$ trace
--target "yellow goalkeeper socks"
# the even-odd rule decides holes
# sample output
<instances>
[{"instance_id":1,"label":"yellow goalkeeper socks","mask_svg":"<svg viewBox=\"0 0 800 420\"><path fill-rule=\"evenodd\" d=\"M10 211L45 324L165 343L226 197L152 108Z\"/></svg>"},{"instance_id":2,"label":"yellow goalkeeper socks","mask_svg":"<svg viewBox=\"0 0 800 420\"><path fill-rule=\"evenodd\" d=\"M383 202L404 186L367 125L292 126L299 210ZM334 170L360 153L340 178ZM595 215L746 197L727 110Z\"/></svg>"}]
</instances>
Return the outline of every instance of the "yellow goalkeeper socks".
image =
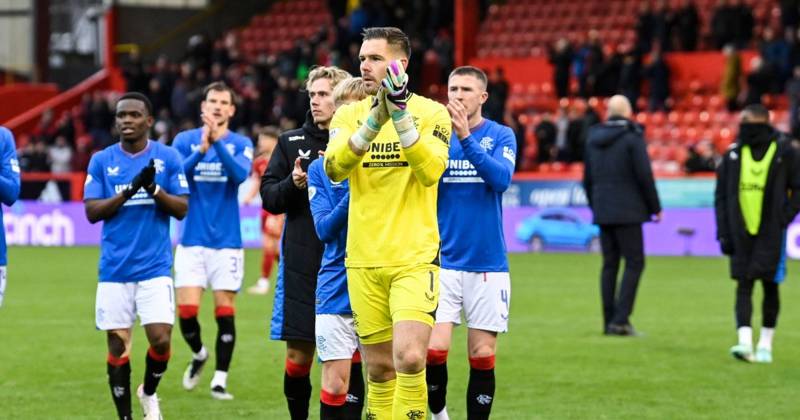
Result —
<instances>
[{"instance_id":1,"label":"yellow goalkeeper socks","mask_svg":"<svg viewBox=\"0 0 800 420\"><path fill-rule=\"evenodd\" d=\"M395 419L403 419L422 420L427 418L427 399L426 370L413 374L406 374L398 372L396 380L397 384L394 396L394 404L393 411Z\"/></svg>"},{"instance_id":2,"label":"yellow goalkeeper socks","mask_svg":"<svg viewBox=\"0 0 800 420\"><path fill-rule=\"evenodd\" d=\"M367 418L373 420L392 420L392 408L395 395L396 379L385 382L374 382L368 379L367 404L366 410ZM424 376L423 378L423 386L424 384Z\"/></svg>"}]
</instances>

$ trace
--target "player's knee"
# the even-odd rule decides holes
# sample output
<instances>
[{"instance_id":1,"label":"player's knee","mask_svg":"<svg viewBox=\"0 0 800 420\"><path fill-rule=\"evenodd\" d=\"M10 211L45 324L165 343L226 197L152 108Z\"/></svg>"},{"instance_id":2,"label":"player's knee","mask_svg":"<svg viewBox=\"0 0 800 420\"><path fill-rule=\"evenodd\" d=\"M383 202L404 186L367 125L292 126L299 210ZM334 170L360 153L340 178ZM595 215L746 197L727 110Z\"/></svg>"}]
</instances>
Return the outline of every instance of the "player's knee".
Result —
<instances>
[{"instance_id":1,"label":"player's knee","mask_svg":"<svg viewBox=\"0 0 800 420\"><path fill-rule=\"evenodd\" d=\"M427 353L427 349L406 348L398 351L395 355L395 365L398 372L411 374L421 372L424 368L426 363Z\"/></svg>"},{"instance_id":2,"label":"player's knee","mask_svg":"<svg viewBox=\"0 0 800 420\"><path fill-rule=\"evenodd\" d=\"M327 392L334 395L341 395L347 393L348 387L347 378L343 375L336 374L332 374L322 380L322 389Z\"/></svg>"},{"instance_id":3,"label":"player's knee","mask_svg":"<svg viewBox=\"0 0 800 420\"><path fill-rule=\"evenodd\" d=\"M150 346L156 353L161 354L166 354L170 352L170 335L167 331L163 333L160 333L150 337Z\"/></svg>"},{"instance_id":4,"label":"player's knee","mask_svg":"<svg viewBox=\"0 0 800 420\"><path fill-rule=\"evenodd\" d=\"M117 334L109 333L107 339L108 349L110 354L118 359L124 355L126 348L124 339Z\"/></svg>"},{"instance_id":5,"label":"player's knee","mask_svg":"<svg viewBox=\"0 0 800 420\"><path fill-rule=\"evenodd\" d=\"M385 382L395 378L395 368L391 362L391 358L387 358L386 360L379 360L376 358L371 358L367 364L367 371L370 381L377 382Z\"/></svg>"},{"instance_id":6,"label":"player's knee","mask_svg":"<svg viewBox=\"0 0 800 420\"><path fill-rule=\"evenodd\" d=\"M495 350L492 345L486 344L480 344L482 345L477 345L469 349L469 358L483 358L490 357L495 355Z\"/></svg>"}]
</instances>

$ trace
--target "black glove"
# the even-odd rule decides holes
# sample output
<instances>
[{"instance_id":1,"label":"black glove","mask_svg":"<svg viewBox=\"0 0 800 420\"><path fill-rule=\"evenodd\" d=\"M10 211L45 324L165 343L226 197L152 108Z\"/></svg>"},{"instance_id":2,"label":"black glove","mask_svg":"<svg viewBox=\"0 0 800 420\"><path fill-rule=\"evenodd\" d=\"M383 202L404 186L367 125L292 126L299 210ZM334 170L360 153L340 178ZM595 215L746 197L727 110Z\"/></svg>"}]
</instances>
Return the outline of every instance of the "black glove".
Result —
<instances>
[{"instance_id":1,"label":"black glove","mask_svg":"<svg viewBox=\"0 0 800 420\"><path fill-rule=\"evenodd\" d=\"M128 199L137 193L143 186L147 192L152 194L155 189L155 164L153 159L151 159L148 166L144 168L136 175L127 189L123 191L123 195Z\"/></svg>"},{"instance_id":2,"label":"black glove","mask_svg":"<svg viewBox=\"0 0 800 420\"><path fill-rule=\"evenodd\" d=\"M733 244L731 240L727 238L719 238L720 247L721 251L724 255L732 255L734 251Z\"/></svg>"}]
</instances>

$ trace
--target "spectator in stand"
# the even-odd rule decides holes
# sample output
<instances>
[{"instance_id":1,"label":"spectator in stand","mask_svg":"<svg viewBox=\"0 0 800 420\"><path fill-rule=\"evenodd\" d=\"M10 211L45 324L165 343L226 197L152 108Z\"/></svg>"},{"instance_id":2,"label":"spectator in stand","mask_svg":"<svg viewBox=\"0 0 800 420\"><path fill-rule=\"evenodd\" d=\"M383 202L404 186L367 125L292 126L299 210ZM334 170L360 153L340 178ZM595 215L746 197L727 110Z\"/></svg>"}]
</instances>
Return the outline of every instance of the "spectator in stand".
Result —
<instances>
[{"instance_id":1,"label":"spectator in stand","mask_svg":"<svg viewBox=\"0 0 800 420\"><path fill-rule=\"evenodd\" d=\"M715 153L713 146L709 141L705 140L688 147L688 157L685 163L685 169L688 174L702 173L707 172L714 172L716 168L719 159L719 155Z\"/></svg>"},{"instance_id":2,"label":"spectator in stand","mask_svg":"<svg viewBox=\"0 0 800 420\"><path fill-rule=\"evenodd\" d=\"M644 74L649 82L650 89L649 112L662 111L667 111L666 101L669 96L670 88L669 89L670 73L669 68L664 60L660 51L656 49L651 55L651 63L644 69Z\"/></svg>"},{"instance_id":3,"label":"spectator in stand","mask_svg":"<svg viewBox=\"0 0 800 420\"><path fill-rule=\"evenodd\" d=\"M672 35L672 30L674 22L674 17L672 12L669 8L669 3L665 0L658 0L658 5L654 14L653 25L654 23L653 32L654 42L656 42L662 52L669 51L671 50Z\"/></svg>"},{"instance_id":4,"label":"spectator in stand","mask_svg":"<svg viewBox=\"0 0 800 420\"><path fill-rule=\"evenodd\" d=\"M49 148L48 153L48 157L51 167L50 169L52 173L67 173L71 171L72 150L64 136L60 136L56 138L54 145Z\"/></svg>"},{"instance_id":5,"label":"spectator in stand","mask_svg":"<svg viewBox=\"0 0 800 420\"><path fill-rule=\"evenodd\" d=\"M750 62L751 70L750 74L747 77L747 91L743 106L747 106L753 104L762 104L762 96L769 92L772 82L772 74L768 66L765 65L762 57L757 56L752 58Z\"/></svg>"},{"instance_id":6,"label":"spectator in stand","mask_svg":"<svg viewBox=\"0 0 800 420\"><path fill-rule=\"evenodd\" d=\"M505 76L503 68L497 67L489 76L487 91L489 95L487 102L483 106L485 117L495 121L502 121L505 113L505 104L508 97L509 84Z\"/></svg>"},{"instance_id":7,"label":"spectator in stand","mask_svg":"<svg viewBox=\"0 0 800 420\"><path fill-rule=\"evenodd\" d=\"M579 162L583 161L583 156L586 137L587 133L586 120L586 102L580 101L573 104L569 111L569 124L567 130L567 155L564 161L569 162Z\"/></svg>"},{"instance_id":8,"label":"spectator in stand","mask_svg":"<svg viewBox=\"0 0 800 420\"><path fill-rule=\"evenodd\" d=\"M29 143L30 148L26 154L28 161L27 172L50 172L49 158L45 142L40 140L34 140Z\"/></svg>"},{"instance_id":9,"label":"spectator in stand","mask_svg":"<svg viewBox=\"0 0 800 420\"><path fill-rule=\"evenodd\" d=\"M598 76L604 60L603 53L598 31L593 29L588 32L587 41L579 50L574 59L573 67L573 71L579 82L579 96L586 98L596 95L596 85Z\"/></svg>"},{"instance_id":10,"label":"spectator in stand","mask_svg":"<svg viewBox=\"0 0 800 420\"><path fill-rule=\"evenodd\" d=\"M719 0L713 14L711 22L711 32L712 38L717 49L721 49L727 44L735 42L737 37L736 29L737 21L736 10L729 5L728 0Z\"/></svg>"},{"instance_id":11,"label":"spectator in stand","mask_svg":"<svg viewBox=\"0 0 800 420\"><path fill-rule=\"evenodd\" d=\"M123 75L126 80L128 90L133 91L142 92L146 91L148 84L148 77L146 73L141 59L141 55L138 48L134 48L129 52L127 61L123 66Z\"/></svg>"},{"instance_id":12,"label":"spectator in stand","mask_svg":"<svg viewBox=\"0 0 800 420\"><path fill-rule=\"evenodd\" d=\"M674 16L674 31L676 35L676 39L678 44L676 49L682 51L695 51L697 47L698 37L698 31L701 26L698 13L697 8L693 0L683 0L682 5L676 12Z\"/></svg>"},{"instance_id":13,"label":"spectator in stand","mask_svg":"<svg viewBox=\"0 0 800 420\"><path fill-rule=\"evenodd\" d=\"M625 96L630 102L633 108L633 112L636 113L636 103L640 95L642 76L642 65L641 56L637 50L628 47L623 54L618 87L617 92Z\"/></svg>"},{"instance_id":14,"label":"spectator in stand","mask_svg":"<svg viewBox=\"0 0 800 420\"><path fill-rule=\"evenodd\" d=\"M624 49L624 45L619 45L615 48L609 45L605 48L608 59L604 62L598 75L597 82L596 96L608 97L617 93L623 63Z\"/></svg>"},{"instance_id":15,"label":"spectator in stand","mask_svg":"<svg viewBox=\"0 0 800 420\"><path fill-rule=\"evenodd\" d=\"M793 77L787 82L786 89L786 93L789 103L789 123L791 135L796 138L800 138L800 66L795 66L793 73Z\"/></svg>"},{"instance_id":16,"label":"spectator in stand","mask_svg":"<svg viewBox=\"0 0 800 420\"><path fill-rule=\"evenodd\" d=\"M744 0L733 0L733 7L735 41L739 49L746 49L753 37L753 31L755 22L751 7L746 4Z\"/></svg>"},{"instance_id":17,"label":"spectator in stand","mask_svg":"<svg viewBox=\"0 0 800 420\"><path fill-rule=\"evenodd\" d=\"M569 96L570 69L573 61L573 52L568 39L561 37L554 45L549 54L549 61L553 66L554 83L556 94L558 98L565 98Z\"/></svg>"},{"instance_id":18,"label":"spectator in stand","mask_svg":"<svg viewBox=\"0 0 800 420\"><path fill-rule=\"evenodd\" d=\"M554 161L557 155L556 141L557 133L557 128L553 121L553 115L549 112L545 112L542 116L541 122L534 127L534 132L537 142L537 163L551 162Z\"/></svg>"},{"instance_id":19,"label":"spectator in stand","mask_svg":"<svg viewBox=\"0 0 800 420\"><path fill-rule=\"evenodd\" d=\"M725 57L725 65L720 90L721 97L726 101L728 111L732 112L738 109L738 101L740 90L742 74L741 69L741 58L739 53L733 44L727 44L723 49L723 53Z\"/></svg>"},{"instance_id":20,"label":"spectator in stand","mask_svg":"<svg viewBox=\"0 0 800 420\"><path fill-rule=\"evenodd\" d=\"M785 32L794 33L798 28L798 24L800 21L800 0L779 0L781 15L781 24Z\"/></svg>"},{"instance_id":21,"label":"spectator in stand","mask_svg":"<svg viewBox=\"0 0 800 420\"><path fill-rule=\"evenodd\" d=\"M565 162L569 161L569 150L568 133L570 125L569 107L569 103L567 99L561 99L559 106L559 112L555 122L556 128L556 139L554 152L552 156L556 161Z\"/></svg>"},{"instance_id":22,"label":"spectator in stand","mask_svg":"<svg viewBox=\"0 0 800 420\"><path fill-rule=\"evenodd\" d=\"M640 2L640 9L638 19L635 27L636 37L637 49L644 54L648 53L652 47L654 37L655 17L652 11L651 5L649 0Z\"/></svg>"},{"instance_id":23,"label":"spectator in stand","mask_svg":"<svg viewBox=\"0 0 800 420\"><path fill-rule=\"evenodd\" d=\"M766 27L763 31L759 49L765 65L774 77L771 84L770 89L770 93L778 93L782 91L791 72L790 53L790 45L782 38L777 37L775 32L771 27Z\"/></svg>"},{"instance_id":24,"label":"spectator in stand","mask_svg":"<svg viewBox=\"0 0 800 420\"><path fill-rule=\"evenodd\" d=\"M48 108L43 111L43 112L39 122L32 133L34 137L47 143L52 143L52 142L56 135L58 130L52 109Z\"/></svg>"}]
</instances>

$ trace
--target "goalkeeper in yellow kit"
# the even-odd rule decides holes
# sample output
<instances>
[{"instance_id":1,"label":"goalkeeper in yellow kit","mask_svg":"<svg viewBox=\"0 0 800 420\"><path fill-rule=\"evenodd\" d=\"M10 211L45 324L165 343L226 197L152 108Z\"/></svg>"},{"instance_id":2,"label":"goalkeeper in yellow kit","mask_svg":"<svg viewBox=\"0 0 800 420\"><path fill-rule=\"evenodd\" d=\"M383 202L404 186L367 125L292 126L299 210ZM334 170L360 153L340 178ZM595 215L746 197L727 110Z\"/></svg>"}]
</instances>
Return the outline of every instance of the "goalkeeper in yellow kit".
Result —
<instances>
[{"instance_id":1,"label":"goalkeeper in yellow kit","mask_svg":"<svg viewBox=\"0 0 800 420\"><path fill-rule=\"evenodd\" d=\"M408 78L405 72L410 52L408 37L398 28L369 28L364 31L359 57L361 74L372 96L337 109L330 126L330 137L325 160L325 171L335 183L349 178L351 193L349 209L346 260L348 286L356 329L363 347L368 373L367 418L372 420L393 419L425 419L427 412L427 390L425 380L426 353L439 294L439 235L437 221L437 187L448 158L451 129L450 117L444 105L407 91Z\"/></svg>"}]
</instances>

